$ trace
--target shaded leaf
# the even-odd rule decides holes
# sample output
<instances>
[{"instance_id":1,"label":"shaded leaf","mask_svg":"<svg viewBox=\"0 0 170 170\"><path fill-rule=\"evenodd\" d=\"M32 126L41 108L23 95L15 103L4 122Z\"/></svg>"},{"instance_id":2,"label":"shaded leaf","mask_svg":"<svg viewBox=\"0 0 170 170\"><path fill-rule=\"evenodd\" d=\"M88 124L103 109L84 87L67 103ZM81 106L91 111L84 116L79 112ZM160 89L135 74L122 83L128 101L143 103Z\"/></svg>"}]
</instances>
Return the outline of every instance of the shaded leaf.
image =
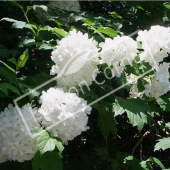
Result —
<instances>
[{"instance_id":1,"label":"shaded leaf","mask_svg":"<svg viewBox=\"0 0 170 170\"><path fill-rule=\"evenodd\" d=\"M0 63L1 63L7 68L11 71L15 73L15 70L11 67L2 61L0 59Z\"/></svg>"},{"instance_id":2,"label":"shaded leaf","mask_svg":"<svg viewBox=\"0 0 170 170\"><path fill-rule=\"evenodd\" d=\"M148 123L148 116L147 112L150 112L151 110L148 104L144 103L142 100L138 99L125 99L118 97L117 96L115 106L114 104L113 109L115 112L115 116L123 114L125 112L127 112L127 117L129 118L129 122L134 126L137 126L138 130L140 131L143 127L145 123Z\"/></svg>"},{"instance_id":3,"label":"shaded leaf","mask_svg":"<svg viewBox=\"0 0 170 170\"><path fill-rule=\"evenodd\" d=\"M38 151L34 156L32 163L32 170L38 170L42 167L42 163L41 156L40 152Z\"/></svg>"},{"instance_id":4,"label":"shaded leaf","mask_svg":"<svg viewBox=\"0 0 170 170\"><path fill-rule=\"evenodd\" d=\"M7 96L8 94L8 89L13 91L15 93L19 94L20 96L20 94L19 90L15 87L9 84L5 83L1 83L0 86L0 90L3 91Z\"/></svg>"},{"instance_id":5,"label":"shaded leaf","mask_svg":"<svg viewBox=\"0 0 170 170\"><path fill-rule=\"evenodd\" d=\"M114 135L117 133L116 123L114 117L113 113L107 109L104 105L104 101L101 107L103 108L100 111L100 112L98 116L98 126L99 126L102 133L104 137L104 138L108 137L108 136L110 132Z\"/></svg>"},{"instance_id":6,"label":"shaded leaf","mask_svg":"<svg viewBox=\"0 0 170 170\"><path fill-rule=\"evenodd\" d=\"M170 94L169 94L165 96L163 96L161 97L156 100L159 105L164 111L169 112L170 110Z\"/></svg>"},{"instance_id":7,"label":"shaded leaf","mask_svg":"<svg viewBox=\"0 0 170 170\"><path fill-rule=\"evenodd\" d=\"M4 18L0 20L2 21L6 21L14 23L12 25L13 28L21 29L25 28L32 29L30 25L25 22L21 21L18 21L10 18Z\"/></svg>"},{"instance_id":8,"label":"shaded leaf","mask_svg":"<svg viewBox=\"0 0 170 170\"><path fill-rule=\"evenodd\" d=\"M104 148L94 148L94 149L97 153L97 154L101 156L103 160L108 160L109 159L109 155L108 151Z\"/></svg>"},{"instance_id":9,"label":"shaded leaf","mask_svg":"<svg viewBox=\"0 0 170 170\"><path fill-rule=\"evenodd\" d=\"M49 44L41 44L43 45L39 45L41 46L37 49L42 50L50 50L55 48Z\"/></svg>"},{"instance_id":10,"label":"shaded leaf","mask_svg":"<svg viewBox=\"0 0 170 170\"><path fill-rule=\"evenodd\" d=\"M39 151L36 153L33 159L32 164L32 169L35 170L41 170L39 169L44 170L63 170L63 165L58 153L54 150L53 152L47 152L42 155L41 155Z\"/></svg>"},{"instance_id":11,"label":"shaded leaf","mask_svg":"<svg viewBox=\"0 0 170 170\"><path fill-rule=\"evenodd\" d=\"M31 9L36 10L36 8L40 8L44 10L46 13L48 11L48 7L44 5L35 5L31 6L27 6L27 12Z\"/></svg>"},{"instance_id":12,"label":"shaded leaf","mask_svg":"<svg viewBox=\"0 0 170 170\"><path fill-rule=\"evenodd\" d=\"M155 151L160 149L164 150L170 148L170 137L166 137L168 138L159 139L158 141L159 141L155 146L155 150L154 148Z\"/></svg>"},{"instance_id":13,"label":"shaded leaf","mask_svg":"<svg viewBox=\"0 0 170 170\"><path fill-rule=\"evenodd\" d=\"M112 160L112 165L111 165L113 170L117 170L117 169L119 165L118 161L115 159Z\"/></svg>"}]
</instances>

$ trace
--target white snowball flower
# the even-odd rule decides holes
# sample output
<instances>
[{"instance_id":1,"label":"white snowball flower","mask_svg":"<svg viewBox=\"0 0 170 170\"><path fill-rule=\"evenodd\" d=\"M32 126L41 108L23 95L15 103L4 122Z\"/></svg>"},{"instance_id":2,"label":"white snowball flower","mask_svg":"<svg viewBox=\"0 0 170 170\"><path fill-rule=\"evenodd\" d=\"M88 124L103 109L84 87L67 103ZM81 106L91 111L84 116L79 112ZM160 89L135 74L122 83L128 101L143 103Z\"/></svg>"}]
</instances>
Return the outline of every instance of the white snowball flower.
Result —
<instances>
[{"instance_id":1,"label":"white snowball flower","mask_svg":"<svg viewBox=\"0 0 170 170\"><path fill-rule=\"evenodd\" d=\"M138 91L137 82L139 78L139 76L137 76L131 73L129 76L126 76L127 80L128 83L132 84L129 94L130 94L130 98L141 98L143 96L144 92L140 92Z\"/></svg>"},{"instance_id":2,"label":"white snowball flower","mask_svg":"<svg viewBox=\"0 0 170 170\"><path fill-rule=\"evenodd\" d=\"M159 70L153 75L147 76L143 78L145 80L149 83L144 85L145 90L141 92L138 91L137 85L137 81L136 80L140 77L131 74L131 75L127 77L128 83L129 81L132 85L132 86L129 93L130 94L130 98L135 98L139 97L140 98L145 94L147 96L151 98L155 98L156 99L168 92L170 90L169 73L168 68L169 70L170 64L168 63L164 63L159 65Z\"/></svg>"},{"instance_id":3,"label":"white snowball flower","mask_svg":"<svg viewBox=\"0 0 170 170\"><path fill-rule=\"evenodd\" d=\"M107 63L109 67L113 67L112 71L113 77L115 76L120 77L121 74L125 67L125 65L130 65L134 59L137 54L137 43L131 38L127 36L121 36L123 37L118 36L113 39L109 38L107 38L104 40L106 41L99 44L102 49L101 53L100 51L101 63L104 64L102 63Z\"/></svg>"},{"instance_id":4,"label":"white snowball flower","mask_svg":"<svg viewBox=\"0 0 170 170\"><path fill-rule=\"evenodd\" d=\"M17 111L16 107L11 106L10 104L7 109L6 107L4 111L0 113L0 142L1 140L0 147L0 156L1 162L4 162L8 160L10 161L12 160L22 162L26 160L31 160L34 156L35 154L38 150L36 139L31 139L30 135L29 135L23 122ZM33 113L37 113L37 109L36 108L32 109L31 105L27 104L21 108L21 112L23 115L31 131L32 132L36 131L35 130L40 128L40 125L35 121L33 115L32 117L31 110Z\"/></svg>"},{"instance_id":5,"label":"white snowball flower","mask_svg":"<svg viewBox=\"0 0 170 170\"><path fill-rule=\"evenodd\" d=\"M81 82L85 82L84 84L88 86L92 84L92 82L97 75L98 71L97 64L99 63L98 58L98 50L96 46L97 42L91 38L91 39L88 38L88 34L87 33L83 35L81 32L76 32L76 30L74 30L69 32L70 34L58 42L57 49L53 50L51 58L55 63L51 70L51 76L56 74L60 77L57 78L57 82L58 86L63 87L67 87L68 89L71 87L76 87L80 86Z\"/></svg>"},{"instance_id":6,"label":"white snowball flower","mask_svg":"<svg viewBox=\"0 0 170 170\"><path fill-rule=\"evenodd\" d=\"M159 66L159 70L155 73L155 77L149 81L149 84L146 84L145 87L145 91L144 91L147 96L150 97L154 97L156 99L168 92L170 90L169 73L168 68L169 70L170 64L168 63L164 63Z\"/></svg>"},{"instance_id":7,"label":"white snowball flower","mask_svg":"<svg viewBox=\"0 0 170 170\"><path fill-rule=\"evenodd\" d=\"M170 53L170 30L169 26L168 28L160 26L152 26L150 30L149 31L145 30L143 31L139 31L138 34L137 41L141 41L142 42L142 46L144 50L144 52L140 54L140 56L141 60L145 60L145 61L150 63L155 69L156 65L159 65L159 62L163 61L164 58L168 56L168 53Z\"/></svg>"},{"instance_id":8,"label":"white snowball flower","mask_svg":"<svg viewBox=\"0 0 170 170\"><path fill-rule=\"evenodd\" d=\"M133 84L137 83L137 81L139 77L140 76L137 76L131 73L130 75L126 77L127 79L128 84L129 83L133 83Z\"/></svg>"},{"instance_id":9,"label":"white snowball flower","mask_svg":"<svg viewBox=\"0 0 170 170\"><path fill-rule=\"evenodd\" d=\"M78 97L75 93L67 93L63 92L63 90L59 88L51 88L45 92L43 91L41 98L40 96L40 103L42 103L41 108L40 106L39 112L42 116L43 118L42 122L41 122L43 126L48 128L49 127L53 125L53 127L48 129L50 130L49 131L53 136L61 138L64 143L66 144L68 140L71 140L82 133L82 132L87 130L88 128L87 126L88 118L87 114L90 114L91 108L92 107L87 106L87 102L83 99ZM55 124L59 122L61 122L59 124L55 125Z\"/></svg>"}]
</instances>

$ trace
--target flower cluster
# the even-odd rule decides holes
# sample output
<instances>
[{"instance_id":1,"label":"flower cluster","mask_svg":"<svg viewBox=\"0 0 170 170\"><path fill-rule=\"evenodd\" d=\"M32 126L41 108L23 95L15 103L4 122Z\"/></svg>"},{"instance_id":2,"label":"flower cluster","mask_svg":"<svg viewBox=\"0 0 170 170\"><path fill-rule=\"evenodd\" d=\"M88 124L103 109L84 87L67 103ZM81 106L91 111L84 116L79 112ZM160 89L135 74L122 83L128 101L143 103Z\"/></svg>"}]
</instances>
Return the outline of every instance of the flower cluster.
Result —
<instances>
[{"instance_id":1,"label":"flower cluster","mask_svg":"<svg viewBox=\"0 0 170 170\"><path fill-rule=\"evenodd\" d=\"M159 67L158 72L157 70L153 78L151 80L150 78L149 84L146 84L145 87L145 92L146 96L150 97L154 97L156 99L168 92L170 90L169 73L168 68L169 70L170 64L168 63L162 63L164 64L160 64Z\"/></svg>"},{"instance_id":2,"label":"flower cluster","mask_svg":"<svg viewBox=\"0 0 170 170\"><path fill-rule=\"evenodd\" d=\"M139 92L137 85L137 80L141 77L132 74L129 76L127 76L127 81L132 84L131 88L129 93L131 98L137 98L137 97L141 98L144 94L149 97L151 98L155 98L156 99L168 92L170 90L169 73L168 68L169 70L170 64L168 63L162 63L164 64L160 64L157 71L156 71L154 75L147 76L143 78L147 83L144 86L145 89L141 92Z\"/></svg>"},{"instance_id":3,"label":"flower cluster","mask_svg":"<svg viewBox=\"0 0 170 170\"><path fill-rule=\"evenodd\" d=\"M112 77L120 77L127 64L133 66L132 62L134 62L137 55L139 55L141 61L149 62L153 69L155 69L154 64L158 65L160 70L164 69L161 73L157 71L155 75L147 77L145 75L143 79L147 82L144 86L145 90L141 92L138 91L137 81L133 81L132 86L130 92L130 97L142 97L144 94L149 97L153 97L157 98L162 95L169 91L168 68L168 64L159 65L163 60L170 52L169 47L170 49L170 28L167 28L159 26L154 26L148 31L139 31L137 39L139 41L142 43L143 51L139 53L137 43L137 41L135 41L131 38L127 36L118 36L113 39L109 38L106 38L105 41L99 44L102 50L99 53L96 47L97 43L92 39L88 39L88 35L86 34L83 35L81 32L71 31L69 35L58 42L57 49L52 52L52 59L55 63L51 70L52 75L56 74L60 76L57 79L57 83L59 87L67 87L67 88L79 86L80 87L81 82L85 81L87 86L91 85L92 82L99 73L97 66L99 63L102 64L106 63L109 67L112 72ZM126 78L130 81L136 77L132 74ZM164 76L164 80L157 75L161 74ZM82 50L86 49L86 51Z\"/></svg>"},{"instance_id":4,"label":"flower cluster","mask_svg":"<svg viewBox=\"0 0 170 170\"><path fill-rule=\"evenodd\" d=\"M87 126L88 118L87 114L90 114L91 108L92 107L87 106L87 102L81 98L80 98L74 93L67 93L63 92L63 90L59 88L50 88L47 92L43 92L41 97L40 99L40 103L42 104L38 111L42 115L43 119L42 119L41 123L44 127L48 127L52 126L54 127L49 130L53 136L61 138L64 143L67 143L68 140L72 140L73 139L77 136L81 134L81 132L85 131L89 128Z\"/></svg>"},{"instance_id":5,"label":"flower cluster","mask_svg":"<svg viewBox=\"0 0 170 170\"><path fill-rule=\"evenodd\" d=\"M148 32L147 30L143 31L139 31L137 39L138 42L139 40L142 44L142 48L144 49L144 52L140 54L140 56L141 60L145 60L145 61L150 63L151 66L155 68L155 66L159 65L159 62L162 62L164 58L168 56L168 53L170 53L170 28L163 27L159 26L152 26L150 30Z\"/></svg>"},{"instance_id":6,"label":"flower cluster","mask_svg":"<svg viewBox=\"0 0 170 170\"><path fill-rule=\"evenodd\" d=\"M91 39L88 38L88 34L83 34L80 32L76 32L76 30L74 30L69 32L70 34L58 42L57 49L53 50L51 58L55 63L51 70L51 75L57 74L58 75L57 82L58 86L63 87L69 88L74 87L78 87L81 82L86 84L87 86L91 85L98 72L97 64L98 65L99 64L98 57L98 48L96 47L97 43L96 41L91 38Z\"/></svg>"},{"instance_id":7,"label":"flower cluster","mask_svg":"<svg viewBox=\"0 0 170 170\"><path fill-rule=\"evenodd\" d=\"M76 93L65 92L64 89L68 89L82 85L81 83L85 83L85 85L89 86L99 73L98 64L107 64L112 71L113 78L114 76L120 77L123 71L127 81L131 84L131 88L129 94L131 98L142 98L143 96L156 99L168 92L170 90L169 71L170 64L163 61L170 53L170 28L166 28L158 26L154 26L148 31L140 31L138 34L137 40L141 42L144 51L139 53L137 44L138 43L131 38L126 36L118 36L113 39L107 38L104 40L106 41L99 44L101 51L97 48L97 43L93 38L89 38L88 34L84 34L75 30L69 32L67 36L60 41L58 41L57 48L52 53L51 59L56 63L52 66L50 74L53 75L57 75L57 87L48 89L47 92L43 91L39 101L41 105L39 109L35 108L33 109L29 103L21 108L21 111L32 133L38 128L46 128L52 136L61 138L66 145L69 140L72 140L83 132L90 128L87 126L88 120L88 115L91 111L91 107L87 106L87 101L77 96ZM0 115L0 158L1 162L9 160L16 160L20 162L32 159L32 158L38 149L36 142L37 138L31 139L21 118L17 112L17 108L10 105ZM126 66L131 64L131 68L136 61L134 71L139 63L134 59L139 54L140 62L153 67L152 73L146 75L139 72L140 68L137 68L138 72L129 73ZM141 78L143 88L139 88L139 78ZM155 64L159 67L155 69Z\"/></svg>"},{"instance_id":8,"label":"flower cluster","mask_svg":"<svg viewBox=\"0 0 170 170\"><path fill-rule=\"evenodd\" d=\"M68 140L72 140L83 132L89 129L87 126L88 118L87 114L90 114L91 110L91 107L87 106L87 102L79 97L73 93L64 93L62 89L58 88L50 88L47 92L43 92L43 93L40 99L41 106L38 111L38 108L34 108L29 104L23 106L20 110L26 122L29 129L32 133L36 130L42 128L47 128L54 124L54 127L49 130L52 136L60 138L66 145ZM11 161L17 161L22 162L26 160L31 160L39 149L37 145L37 140L38 136L32 139L29 134L23 121L16 107L14 107L10 104L4 111L0 113L0 162Z\"/></svg>"},{"instance_id":9,"label":"flower cluster","mask_svg":"<svg viewBox=\"0 0 170 170\"><path fill-rule=\"evenodd\" d=\"M102 49L101 53L100 51L101 63L104 64L102 63L107 63L110 68L111 68L113 77L115 76L120 77L121 74L125 67L125 65L131 65L133 61L137 54L137 43L131 38L127 36L121 36L123 37L118 36L113 39L109 38L106 38L105 42L103 42L99 44Z\"/></svg>"},{"instance_id":10,"label":"flower cluster","mask_svg":"<svg viewBox=\"0 0 170 170\"><path fill-rule=\"evenodd\" d=\"M9 105L0 115L0 161L2 162L14 160L21 162L32 159L38 149L37 144L36 137L35 139L31 139L25 126L22 120L17 111L17 108L12 106L13 105ZM40 128L40 125L35 121L34 116L37 114L34 114L38 112L36 108L32 109L31 105L27 104L21 108L21 112L25 119L29 127L31 132L34 132L35 130Z\"/></svg>"}]
</instances>

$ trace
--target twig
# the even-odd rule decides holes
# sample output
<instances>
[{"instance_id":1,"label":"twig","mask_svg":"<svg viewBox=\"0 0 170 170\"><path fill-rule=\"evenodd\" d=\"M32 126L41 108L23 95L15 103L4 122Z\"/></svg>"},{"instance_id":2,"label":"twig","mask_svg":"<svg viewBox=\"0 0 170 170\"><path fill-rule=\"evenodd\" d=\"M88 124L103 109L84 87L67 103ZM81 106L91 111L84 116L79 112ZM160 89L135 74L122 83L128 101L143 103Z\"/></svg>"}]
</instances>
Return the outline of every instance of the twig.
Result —
<instances>
[{"instance_id":1,"label":"twig","mask_svg":"<svg viewBox=\"0 0 170 170\"><path fill-rule=\"evenodd\" d=\"M153 132L151 132L151 133L160 138L162 138L162 136Z\"/></svg>"},{"instance_id":2,"label":"twig","mask_svg":"<svg viewBox=\"0 0 170 170\"><path fill-rule=\"evenodd\" d=\"M100 147L88 139L85 139L97 147Z\"/></svg>"},{"instance_id":3,"label":"twig","mask_svg":"<svg viewBox=\"0 0 170 170\"><path fill-rule=\"evenodd\" d=\"M144 133L144 134L136 144L133 149L132 154L133 155L135 150L138 145L142 142L143 138L149 134L150 134L150 132L152 129L149 130Z\"/></svg>"},{"instance_id":4,"label":"twig","mask_svg":"<svg viewBox=\"0 0 170 170\"><path fill-rule=\"evenodd\" d=\"M135 140L133 139L140 136L136 136L139 134L137 134L126 143L121 147L123 148L127 145L133 140Z\"/></svg>"}]
</instances>

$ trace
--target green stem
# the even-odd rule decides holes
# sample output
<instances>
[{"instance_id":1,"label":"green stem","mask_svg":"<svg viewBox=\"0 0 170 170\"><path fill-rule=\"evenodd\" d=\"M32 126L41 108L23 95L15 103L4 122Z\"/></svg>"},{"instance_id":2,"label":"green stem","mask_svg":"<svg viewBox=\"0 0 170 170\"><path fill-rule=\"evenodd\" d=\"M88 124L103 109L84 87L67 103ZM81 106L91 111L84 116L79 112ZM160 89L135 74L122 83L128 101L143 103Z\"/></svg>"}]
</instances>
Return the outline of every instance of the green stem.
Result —
<instances>
[{"instance_id":1,"label":"green stem","mask_svg":"<svg viewBox=\"0 0 170 170\"><path fill-rule=\"evenodd\" d=\"M22 10L27 21L29 24L29 20L27 16L27 12L25 12L22 8ZM31 28L31 29L35 36L42 41L42 39L40 39L30 24Z\"/></svg>"}]
</instances>

